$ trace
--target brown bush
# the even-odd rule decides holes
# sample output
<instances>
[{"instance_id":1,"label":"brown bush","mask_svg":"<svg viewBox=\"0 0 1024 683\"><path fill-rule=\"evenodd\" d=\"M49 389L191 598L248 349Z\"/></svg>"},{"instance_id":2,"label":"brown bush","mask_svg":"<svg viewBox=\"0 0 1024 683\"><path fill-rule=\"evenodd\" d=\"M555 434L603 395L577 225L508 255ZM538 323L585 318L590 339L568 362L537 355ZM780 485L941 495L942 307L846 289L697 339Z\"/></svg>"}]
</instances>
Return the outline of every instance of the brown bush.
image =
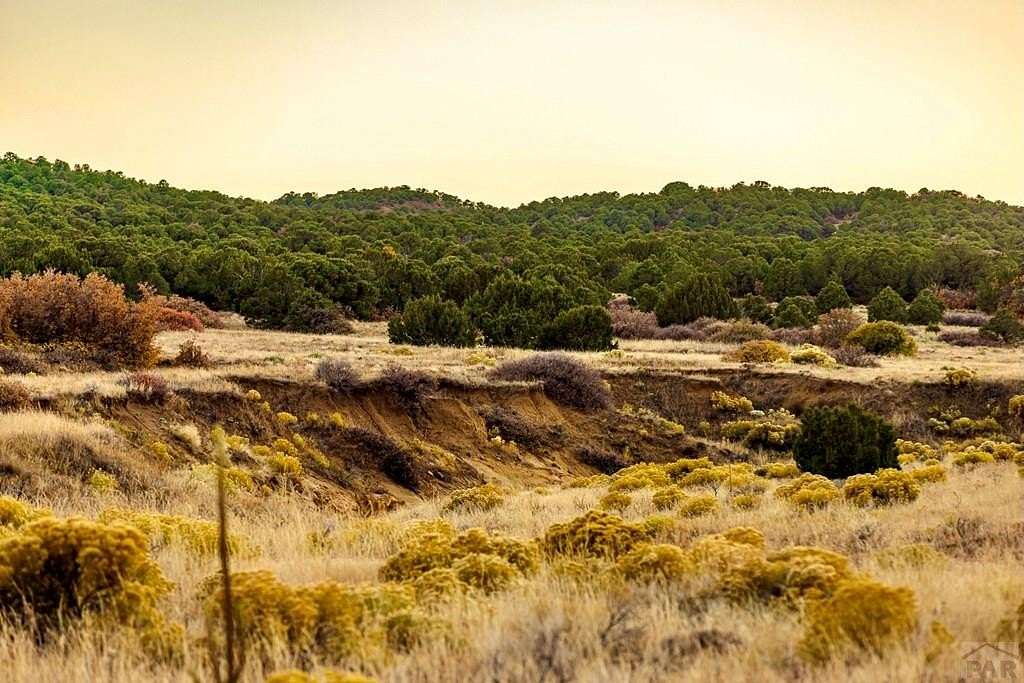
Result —
<instances>
[{"instance_id":1,"label":"brown bush","mask_svg":"<svg viewBox=\"0 0 1024 683\"><path fill-rule=\"evenodd\" d=\"M576 453L578 459L583 463L590 466L604 474L612 474L632 464L633 463L622 455L614 452L608 451L590 446L582 446Z\"/></svg>"},{"instance_id":2,"label":"brown bush","mask_svg":"<svg viewBox=\"0 0 1024 683\"><path fill-rule=\"evenodd\" d=\"M932 292L943 304L948 309L973 309L976 305L976 293L968 290L957 290L946 288L933 288Z\"/></svg>"},{"instance_id":3,"label":"brown bush","mask_svg":"<svg viewBox=\"0 0 1024 683\"><path fill-rule=\"evenodd\" d=\"M364 452L371 454L372 460L370 464L377 466L379 470L397 483L415 491L418 486L419 480L413 455L401 447L391 439L377 432L358 427L344 428L342 433L343 437L357 444Z\"/></svg>"},{"instance_id":4,"label":"brown bush","mask_svg":"<svg viewBox=\"0 0 1024 683\"><path fill-rule=\"evenodd\" d=\"M858 346L842 346L831 350L830 352L833 358L841 365L852 367L878 367L879 363L877 359L874 355L868 353L862 348Z\"/></svg>"},{"instance_id":5,"label":"brown bush","mask_svg":"<svg viewBox=\"0 0 1024 683\"><path fill-rule=\"evenodd\" d=\"M160 295L147 285L140 285L143 299L149 301L153 306L191 315L200 322L201 328L195 331L201 331L202 327L213 329L220 329L226 327L222 317L204 304L192 298L175 295Z\"/></svg>"},{"instance_id":6,"label":"brown bush","mask_svg":"<svg viewBox=\"0 0 1024 683\"><path fill-rule=\"evenodd\" d=\"M607 407L610 403L610 393L599 372L564 353L553 352L551 353L536 353L525 358L504 363L492 372L492 377L503 380L514 381L537 381L543 384L545 393L554 401L583 410L592 410Z\"/></svg>"},{"instance_id":7,"label":"brown bush","mask_svg":"<svg viewBox=\"0 0 1024 683\"><path fill-rule=\"evenodd\" d=\"M976 327L981 327L988 323L992 317L984 312L968 310L948 310L944 312L942 322L946 325L953 326Z\"/></svg>"},{"instance_id":8,"label":"brown bush","mask_svg":"<svg viewBox=\"0 0 1024 683\"><path fill-rule=\"evenodd\" d=\"M0 410L5 411L17 410L26 407L30 401L30 395L25 386L18 382L7 380L0 380Z\"/></svg>"},{"instance_id":9,"label":"brown bush","mask_svg":"<svg viewBox=\"0 0 1024 683\"><path fill-rule=\"evenodd\" d=\"M708 328L708 340L713 342L728 343L738 343L769 338L773 331L766 325L743 319L732 322L723 322L719 325Z\"/></svg>"},{"instance_id":10,"label":"brown bush","mask_svg":"<svg viewBox=\"0 0 1024 683\"><path fill-rule=\"evenodd\" d=\"M771 331L770 339L774 341L795 346L811 343L813 336L813 331L805 328L779 328Z\"/></svg>"},{"instance_id":11,"label":"brown bush","mask_svg":"<svg viewBox=\"0 0 1024 683\"><path fill-rule=\"evenodd\" d=\"M156 307L145 301L136 305L127 300L122 287L95 273L84 278L49 271L27 277L16 274L0 281L0 336L10 341L22 341L34 344L78 342L88 347L95 361L107 367L146 367L156 361L157 353L152 341L156 330Z\"/></svg>"},{"instance_id":12,"label":"brown bush","mask_svg":"<svg viewBox=\"0 0 1024 683\"><path fill-rule=\"evenodd\" d=\"M864 317L851 309L838 308L818 316L818 322L813 334L814 340L817 345L830 348L838 348L842 346L847 336L866 321Z\"/></svg>"},{"instance_id":13,"label":"brown bush","mask_svg":"<svg viewBox=\"0 0 1024 683\"><path fill-rule=\"evenodd\" d=\"M622 339L653 339L658 330L657 318L654 312L645 312L628 305L609 305L613 335Z\"/></svg>"},{"instance_id":14,"label":"brown bush","mask_svg":"<svg viewBox=\"0 0 1024 683\"><path fill-rule=\"evenodd\" d=\"M43 374L48 371L48 365L42 360L31 352L7 346L0 346L0 370L8 374L26 374L30 373Z\"/></svg>"},{"instance_id":15,"label":"brown bush","mask_svg":"<svg viewBox=\"0 0 1024 683\"><path fill-rule=\"evenodd\" d=\"M160 307L156 309L155 320L155 324L157 332L171 331L191 331L202 332L204 329L202 322L194 315L188 312L180 311L165 307Z\"/></svg>"},{"instance_id":16,"label":"brown bush","mask_svg":"<svg viewBox=\"0 0 1024 683\"><path fill-rule=\"evenodd\" d=\"M195 339L188 339L181 344L178 352L175 358L174 364L180 366L199 368L209 367L211 363L209 356L202 349Z\"/></svg>"},{"instance_id":17,"label":"brown bush","mask_svg":"<svg viewBox=\"0 0 1024 683\"><path fill-rule=\"evenodd\" d=\"M333 390L343 393L351 393L364 385L358 374L347 361L340 359L325 358L318 363L315 372L316 378L324 383Z\"/></svg>"},{"instance_id":18,"label":"brown bush","mask_svg":"<svg viewBox=\"0 0 1024 683\"><path fill-rule=\"evenodd\" d=\"M133 372L121 379L119 383L125 388L126 393L130 399L147 403L159 403L166 399L170 392L170 387L167 381L162 377L153 373L145 372Z\"/></svg>"},{"instance_id":19,"label":"brown bush","mask_svg":"<svg viewBox=\"0 0 1024 683\"><path fill-rule=\"evenodd\" d=\"M407 410L417 410L421 407L424 400L438 388L436 377L420 371L408 369L396 364L391 364L386 367L372 383L373 388L396 397Z\"/></svg>"},{"instance_id":20,"label":"brown bush","mask_svg":"<svg viewBox=\"0 0 1024 683\"><path fill-rule=\"evenodd\" d=\"M503 440L513 442L528 449L531 449L542 444L545 436L542 431L532 425L513 409L495 405L484 417L485 425L489 432L493 430L497 432Z\"/></svg>"},{"instance_id":21,"label":"brown bush","mask_svg":"<svg viewBox=\"0 0 1024 683\"><path fill-rule=\"evenodd\" d=\"M948 330L939 333L937 337L939 341L947 343L951 345L963 347L998 347L1006 345L999 340L984 336L975 331Z\"/></svg>"}]
</instances>

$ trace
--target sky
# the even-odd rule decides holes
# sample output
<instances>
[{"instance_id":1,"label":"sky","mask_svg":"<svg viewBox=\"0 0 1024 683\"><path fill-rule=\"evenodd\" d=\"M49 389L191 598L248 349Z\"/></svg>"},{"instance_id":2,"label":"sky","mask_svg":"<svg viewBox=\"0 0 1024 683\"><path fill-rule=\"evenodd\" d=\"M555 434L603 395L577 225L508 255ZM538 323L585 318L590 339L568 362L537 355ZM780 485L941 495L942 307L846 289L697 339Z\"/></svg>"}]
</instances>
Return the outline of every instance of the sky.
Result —
<instances>
[{"instance_id":1,"label":"sky","mask_svg":"<svg viewBox=\"0 0 1024 683\"><path fill-rule=\"evenodd\" d=\"M875 187L950 189L1024 205L1024 0L945 0L569 1L231 0L0 0L0 150L118 170L137 178L266 199L285 193L399 185L431 188L499 206L593 191L654 192L673 180L715 186L760 180L782 185L857 190Z\"/></svg>"}]
</instances>

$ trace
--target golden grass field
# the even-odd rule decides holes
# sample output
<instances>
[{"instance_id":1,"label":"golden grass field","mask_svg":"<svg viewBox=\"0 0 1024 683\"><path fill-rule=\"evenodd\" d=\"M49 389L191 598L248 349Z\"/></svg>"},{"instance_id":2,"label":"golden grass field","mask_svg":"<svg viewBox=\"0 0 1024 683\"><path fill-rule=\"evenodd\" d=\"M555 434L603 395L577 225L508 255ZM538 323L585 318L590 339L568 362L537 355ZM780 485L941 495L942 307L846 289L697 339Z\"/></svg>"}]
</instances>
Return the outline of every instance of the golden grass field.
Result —
<instances>
[{"instance_id":1,"label":"golden grass field","mask_svg":"<svg viewBox=\"0 0 1024 683\"><path fill-rule=\"evenodd\" d=\"M655 519L645 543L677 547L680 559L705 537L745 526L763 533L765 548L754 563L792 546L824 548L848 559L850 576L913 591L913 621L899 637L867 633L864 646L836 644L828 658L807 657L805 644L816 598L737 598L729 589L736 566L703 564L687 553L678 571L629 576L619 557L593 558L570 565L564 557L542 552L536 570L515 573L494 590L464 588L442 596L416 592L404 637L394 640L393 625L371 611L357 627L356 646L334 657L321 650L298 652L288 638L274 632L247 661L243 681L261 681L276 671L303 670L312 674L279 680L319 680L324 671L356 672L378 681L790 681L960 680L968 669L962 654L979 643L1016 643L1024 633L1017 611L1024 599L1024 480L1012 458L955 465L959 445L943 450L939 436L933 442L947 479L920 484L920 495L910 502L859 506L841 496L819 507L801 508L775 494L788 480L751 475L753 467L787 456L749 449L743 487L719 481L681 485L685 499L714 497L712 508L688 517L683 504L657 510L652 497L664 484L631 485L617 504L626 523ZM229 529L248 549L233 556L233 571L270 571L288 587L334 582L379 585L386 560L415 540L418 520L446 519L458 531L475 528L523 540L543 539L550 527L612 504L608 478L515 486L506 475L490 509L449 509L449 494L421 497L376 515L345 513L302 493L323 488L272 486L231 492ZM0 446L39 477L56 461L60 476L79 477L74 458L110 453L110 471L148 480L148 487L94 483L73 490L50 487L19 501L62 517L96 518L111 507L213 520L214 487L183 463L163 464L133 447L117 417L76 404L78 394L124 400L119 372L18 377L43 407L0 417ZM158 604L166 618L185 627L178 656L164 660L143 654L133 633L93 621L66 624L39 642L21 619L6 617L0 626L0 669L8 681L211 681L202 582L219 570L215 553L199 550L184 535L153 544L152 556L173 586ZM381 325L365 324L350 336L317 336L242 330L209 330L201 334L164 333L158 343L166 356L193 335L215 363L210 369L157 368L178 391L241 396L244 377L312 384L315 362L324 357L344 358L369 377L391 362L482 385L491 366L528 352L498 349L461 350L391 346ZM760 372L845 380L856 384L940 382L948 367L970 367L982 382L1022 386L1024 369L1019 350L950 348L920 331L916 358L883 360L878 368L824 368L778 364ZM729 345L682 342L622 342L619 352L578 355L610 377L649 371L695 374L744 369L720 358ZM210 438L178 418L160 427L186 432L175 447L201 464ZM796 586L799 572L829 573L820 563L786 569L779 585ZM753 490L758 497L755 507L741 510L735 497ZM249 467L251 445L239 446L238 466ZM1003 438L1020 442L1022 425L1014 422ZM0 561L7 532L0 508ZM273 410L301 409L276 403Z\"/></svg>"}]
</instances>

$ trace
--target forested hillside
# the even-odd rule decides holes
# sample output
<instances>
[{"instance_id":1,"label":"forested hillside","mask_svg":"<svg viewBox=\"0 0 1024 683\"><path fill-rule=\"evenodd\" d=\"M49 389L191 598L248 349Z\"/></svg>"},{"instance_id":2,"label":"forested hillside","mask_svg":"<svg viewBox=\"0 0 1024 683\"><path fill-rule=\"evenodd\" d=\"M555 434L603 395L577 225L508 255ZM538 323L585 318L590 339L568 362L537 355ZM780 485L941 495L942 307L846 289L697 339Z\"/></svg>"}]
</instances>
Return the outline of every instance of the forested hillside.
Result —
<instances>
[{"instance_id":1,"label":"forested hillside","mask_svg":"<svg viewBox=\"0 0 1024 683\"><path fill-rule=\"evenodd\" d=\"M0 163L0 274L37 272L49 268L77 274L100 271L134 291L140 282L200 300L216 308L239 311L258 324L297 329L317 329L334 309L362 319L384 316L423 296L434 295L463 307L478 319L511 308L528 308L548 316L582 304L604 305L612 292L624 292L653 303L664 290L700 270L721 281L735 298L758 292L773 300L816 292L838 277L855 302L866 302L888 285L908 300L929 285L978 292L980 306L995 309L1024 262L1024 208L947 191L903 192L875 187L860 193L835 192L827 188L788 189L759 182L715 189L674 182L656 193L623 196L608 192L535 202L511 209L469 202L446 194L402 187L346 191L324 196L290 193L271 203L142 182L118 173L7 154Z\"/></svg>"}]
</instances>

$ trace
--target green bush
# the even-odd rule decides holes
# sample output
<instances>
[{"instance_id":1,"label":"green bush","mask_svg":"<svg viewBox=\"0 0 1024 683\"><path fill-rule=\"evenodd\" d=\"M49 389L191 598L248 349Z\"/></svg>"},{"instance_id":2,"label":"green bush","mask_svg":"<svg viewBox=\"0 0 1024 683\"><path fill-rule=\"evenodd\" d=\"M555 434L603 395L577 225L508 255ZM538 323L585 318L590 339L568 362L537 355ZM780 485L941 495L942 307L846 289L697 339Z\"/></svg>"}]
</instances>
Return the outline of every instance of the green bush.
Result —
<instances>
[{"instance_id":1,"label":"green bush","mask_svg":"<svg viewBox=\"0 0 1024 683\"><path fill-rule=\"evenodd\" d=\"M687 324L703 317L726 319L738 317L738 308L721 281L716 277L703 273L694 273L680 282L667 288L658 302L655 311L659 325Z\"/></svg>"},{"instance_id":2,"label":"green bush","mask_svg":"<svg viewBox=\"0 0 1024 683\"><path fill-rule=\"evenodd\" d=\"M918 325L935 325L941 322L945 311L945 305L929 290L922 290L907 308L907 318L910 323Z\"/></svg>"},{"instance_id":3,"label":"green bush","mask_svg":"<svg viewBox=\"0 0 1024 683\"><path fill-rule=\"evenodd\" d=\"M1013 313L1005 308L1000 308L993 316L979 331L982 336L1011 344L1024 340L1024 327Z\"/></svg>"},{"instance_id":4,"label":"green bush","mask_svg":"<svg viewBox=\"0 0 1024 683\"><path fill-rule=\"evenodd\" d=\"M832 279L820 291L815 300L816 309L819 314L824 314L835 309L842 309L851 308L852 302L843 284L837 279Z\"/></svg>"},{"instance_id":5,"label":"green bush","mask_svg":"<svg viewBox=\"0 0 1024 683\"><path fill-rule=\"evenodd\" d=\"M610 314L604 307L589 305L575 307L560 313L542 332L538 347L542 349L561 349L581 351L600 351L613 349L611 318Z\"/></svg>"},{"instance_id":6,"label":"green bush","mask_svg":"<svg viewBox=\"0 0 1024 683\"><path fill-rule=\"evenodd\" d=\"M778 304L772 322L773 327L778 328L806 328L812 325L813 317L808 316L802 301L797 297L788 297Z\"/></svg>"},{"instance_id":7,"label":"green bush","mask_svg":"<svg viewBox=\"0 0 1024 683\"><path fill-rule=\"evenodd\" d=\"M884 321L890 321L903 323L907 321L907 304L899 294L890 287L886 287L877 294L871 301L868 306L869 322Z\"/></svg>"},{"instance_id":8,"label":"green bush","mask_svg":"<svg viewBox=\"0 0 1024 683\"><path fill-rule=\"evenodd\" d=\"M881 418L854 405L810 408L802 415L802 429L793 446L794 459L802 471L825 476L829 478L841 478L864 473L873 473L882 468L899 468L894 432L891 426Z\"/></svg>"},{"instance_id":9,"label":"green bush","mask_svg":"<svg viewBox=\"0 0 1024 683\"><path fill-rule=\"evenodd\" d=\"M867 352L879 355L902 355L911 356L916 353L916 344L907 331L899 325L890 321L880 321L863 324L848 335L846 339L847 343L863 348Z\"/></svg>"},{"instance_id":10,"label":"green bush","mask_svg":"<svg viewBox=\"0 0 1024 683\"><path fill-rule=\"evenodd\" d=\"M442 300L436 296L429 296L409 302L402 313L391 320L388 325L389 339L393 344L436 345L454 347L470 347L476 344L476 331L465 312L453 302Z\"/></svg>"}]
</instances>

